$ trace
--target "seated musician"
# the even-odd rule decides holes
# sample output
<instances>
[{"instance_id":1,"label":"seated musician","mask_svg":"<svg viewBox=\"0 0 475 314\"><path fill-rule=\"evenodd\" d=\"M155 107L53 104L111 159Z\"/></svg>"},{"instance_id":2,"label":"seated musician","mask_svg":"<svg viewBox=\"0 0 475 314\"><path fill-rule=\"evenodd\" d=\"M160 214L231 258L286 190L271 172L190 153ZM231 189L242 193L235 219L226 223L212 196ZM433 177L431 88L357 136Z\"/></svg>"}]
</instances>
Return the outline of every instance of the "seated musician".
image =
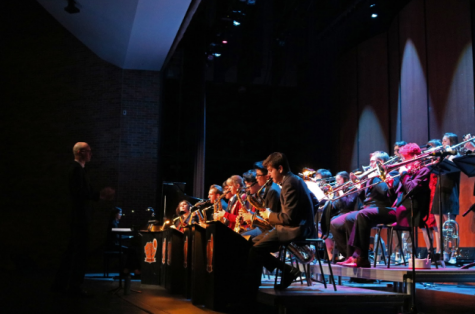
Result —
<instances>
[{"instance_id":1,"label":"seated musician","mask_svg":"<svg viewBox=\"0 0 475 314\"><path fill-rule=\"evenodd\" d=\"M199 223L199 221L198 217L197 217L191 213L191 203L185 200L182 200L178 205L176 209L176 213L177 217L174 219L173 224L171 227L180 231L183 231L183 228L193 223L194 222Z\"/></svg>"},{"instance_id":2,"label":"seated musician","mask_svg":"<svg viewBox=\"0 0 475 314\"><path fill-rule=\"evenodd\" d=\"M364 193L365 198L363 203L363 207L358 211L349 212L334 219L331 223L331 231L338 248L344 251L346 247L347 260L337 264L353 267L370 267L368 256L370 241L371 228L382 223L392 223L396 221L395 210L390 207L393 203L388 195L388 187L386 183L382 181L376 170L368 175L368 179L361 188L365 188ZM383 163L389 159L388 153L377 151L370 155L370 165L372 169L376 169L378 163ZM395 184L398 184L398 177L395 177ZM347 234L349 238L347 241Z\"/></svg>"},{"instance_id":3,"label":"seated musician","mask_svg":"<svg viewBox=\"0 0 475 314\"><path fill-rule=\"evenodd\" d=\"M280 289L286 289L300 273L299 270L284 263L269 253L278 251L281 244L286 244L296 240L304 239L315 236L316 230L313 219L314 215L313 210L313 205L310 193L305 183L302 179L291 172L286 156L278 152L270 154L263 163L274 182L282 185L280 198L281 202L281 211L277 213L272 211L268 208L261 212L263 218L268 219L271 224L275 225L275 228L262 234L260 240L254 244L249 253L245 282L250 286L246 291L250 300L254 299L258 290L263 266L272 271L277 268L283 271L285 280L280 284Z\"/></svg>"},{"instance_id":4,"label":"seated musician","mask_svg":"<svg viewBox=\"0 0 475 314\"><path fill-rule=\"evenodd\" d=\"M411 199L413 200L412 207L414 214L414 222L416 227L424 228L429 214L430 197L431 197L429 184L430 180L430 169L426 167L421 167L421 161L415 161L399 168L399 184L396 186L390 174L386 179L386 181L390 189L390 193L396 193L397 197L393 207L396 207L396 217L398 225L404 227L408 227L412 226L411 221ZM417 144L413 143L409 143L399 149L399 152L403 161L408 161L414 158L422 152ZM426 245L429 251L431 243L426 240Z\"/></svg>"},{"instance_id":5,"label":"seated musician","mask_svg":"<svg viewBox=\"0 0 475 314\"><path fill-rule=\"evenodd\" d=\"M407 144L405 141L397 141L399 142L395 142L394 147L394 155L401 159L400 148L401 148ZM395 160L396 163L399 160Z\"/></svg>"},{"instance_id":6,"label":"seated musician","mask_svg":"<svg viewBox=\"0 0 475 314\"><path fill-rule=\"evenodd\" d=\"M223 188L216 184L214 184L210 186L210 187L208 195L209 201L213 206L211 206L204 212L205 220L212 220L216 205L215 203L219 200L221 208L226 211L228 206L228 203L224 200L225 196L223 194Z\"/></svg>"},{"instance_id":7,"label":"seated musician","mask_svg":"<svg viewBox=\"0 0 475 314\"><path fill-rule=\"evenodd\" d=\"M223 217L229 222L227 226L232 229L235 227L236 219L239 215L239 211L242 207L243 202L249 209L249 205L247 202L245 193L243 192L244 186L242 177L238 175L233 175L227 180L227 184L229 188L229 192L232 196L228 203L228 207L226 211L222 211L214 214L214 219L219 220ZM241 198L241 201L238 200L238 194Z\"/></svg>"},{"instance_id":8,"label":"seated musician","mask_svg":"<svg viewBox=\"0 0 475 314\"><path fill-rule=\"evenodd\" d=\"M281 190L279 186L275 182L268 180L271 179L266 167L264 167L263 162L259 161L254 163L254 167L256 174L256 178L258 182L258 185L262 186L266 185L260 193L263 193L262 197L264 201L265 206L273 212L281 212L280 194Z\"/></svg>"},{"instance_id":9,"label":"seated musician","mask_svg":"<svg viewBox=\"0 0 475 314\"><path fill-rule=\"evenodd\" d=\"M247 198L254 198L257 204L261 196L258 196L258 193L262 193L260 191L262 186L258 182L256 178L256 173L254 170L250 170L243 174L243 175ZM239 210L239 214L245 225L250 228L251 222L252 217L255 213L259 209L251 205L249 211L242 208ZM246 231L241 234L244 236L249 236L253 238L259 235L264 231L258 227L254 227ZM252 202L249 203L252 204Z\"/></svg>"},{"instance_id":10,"label":"seated musician","mask_svg":"<svg viewBox=\"0 0 475 314\"><path fill-rule=\"evenodd\" d=\"M123 240L121 250L123 254L121 258L124 266L122 273L126 275L130 274L132 271L137 277L141 272L141 265L139 255L140 257L139 251L142 245L137 243L137 238L132 238L132 241L127 242L129 243L125 246ZM130 240L131 236L125 235L119 235L118 233L112 232L112 228L119 228L120 219L122 218L122 209L116 206L110 213L109 221L107 229L107 235L105 249L108 251L120 251L119 242L119 238L124 239Z\"/></svg>"},{"instance_id":11,"label":"seated musician","mask_svg":"<svg viewBox=\"0 0 475 314\"><path fill-rule=\"evenodd\" d=\"M331 200L324 206L320 225L321 227L320 231L325 240L329 257L331 260L333 256L333 250L335 243L332 233L330 231L331 221L342 215L358 209L363 205L357 193L355 192L356 188L353 183L349 183L349 174L345 170L337 173L335 177L336 181L336 186L333 188L337 191L334 196L335 200ZM344 257L345 255L346 248L338 248L338 250L342 250Z\"/></svg>"}]
</instances>

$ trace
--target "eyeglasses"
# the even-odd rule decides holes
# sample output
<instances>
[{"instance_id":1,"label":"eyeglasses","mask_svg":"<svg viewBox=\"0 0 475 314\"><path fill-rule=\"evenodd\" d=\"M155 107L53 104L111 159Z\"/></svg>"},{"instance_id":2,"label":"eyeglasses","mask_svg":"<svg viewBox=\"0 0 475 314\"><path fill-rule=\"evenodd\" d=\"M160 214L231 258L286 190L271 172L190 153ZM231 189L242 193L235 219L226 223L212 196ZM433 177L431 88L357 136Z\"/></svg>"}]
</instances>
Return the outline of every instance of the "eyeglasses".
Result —
<instances>
[{"instance_id":1,"label":"eyeglasses","mask_svg":"<svg viewBox=\"0 0 475 314\"><path fill-rule=\"evenodd\" d=\"M256 182L252 183L251 185L247 186L246 185L246 189L249 189L258 183Z\"/></svg>"}]
</instances>

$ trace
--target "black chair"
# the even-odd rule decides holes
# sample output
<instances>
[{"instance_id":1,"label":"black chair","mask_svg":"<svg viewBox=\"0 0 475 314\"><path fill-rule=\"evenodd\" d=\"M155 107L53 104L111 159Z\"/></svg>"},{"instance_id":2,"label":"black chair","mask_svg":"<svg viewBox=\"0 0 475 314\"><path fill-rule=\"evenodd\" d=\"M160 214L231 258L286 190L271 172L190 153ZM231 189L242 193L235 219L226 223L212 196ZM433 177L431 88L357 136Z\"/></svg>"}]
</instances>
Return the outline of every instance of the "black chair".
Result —
<instances>
[{"instance_id":1,"label":"black chair","mask_svg":"<svg viewBox=\"0 0 475 314\"><path fill-rule=\"evenodd\" d=\"M327 284L325 280L323 268L321 258L318 249L319 245L323 246L324 254L324 261L326 261L328 265L330 274L329 273L329 278L333 285L335 291L337 291L332 269L331 262L328 257L325 241L322 239L305 239L307 240L295 241L291 242L298 246L309 245L307 246L314 245L316 249L315 256L319 264L320 272L322 275L322 281L316 281L323 283L325 288L327 288ZM288 245L281 245L279 254L279 258L281 258L281 261L285 263L286 256L288 251L289 251L292 257L290 261L295 260L297 263L297 268L300 269L299 264L297 259L288 249ZM312 285L310 262L305 264L303 264L307 285L310 286ZM277 278L279 275L279 270L276 270L275 285L277 285ZM281 283L285 275L282 271L281 279ZM302 278L300 275L301 284L303 284Z\"/></svg>"},{"instance_id":2,"label":"black chair","mask_svg":"<svg viewBox=\"0 0 475 314\"><path fill-rule=\"evenodd\" d=\"M375 256L374 261L374 267L376 267L376 257L378 253L379 247L381 243L380 236L381 230L385 228L387 229L388 245L388 257L387 268L390 268L390 261L392 253L392 237L395 230L398 239L400 252L403 258L403 262L406 267L406 262L402 247L402 243L401 232L403 231L407 231L410 233L410 237L413 245L417 245L414 240L413 228L400 226L396 223L388 224L387 225L383 224L377 225L378 230L377 233L378 237L378 241L376 245L374 256ZM430 247L430 251L433 252L432 240L429 229L427 225L423 228L425 228L429 237ZM382 250L384 260L385 259L384 254L384 250ZM435 263L437 270L439 266Z\"/></svg>"}]
</instances>

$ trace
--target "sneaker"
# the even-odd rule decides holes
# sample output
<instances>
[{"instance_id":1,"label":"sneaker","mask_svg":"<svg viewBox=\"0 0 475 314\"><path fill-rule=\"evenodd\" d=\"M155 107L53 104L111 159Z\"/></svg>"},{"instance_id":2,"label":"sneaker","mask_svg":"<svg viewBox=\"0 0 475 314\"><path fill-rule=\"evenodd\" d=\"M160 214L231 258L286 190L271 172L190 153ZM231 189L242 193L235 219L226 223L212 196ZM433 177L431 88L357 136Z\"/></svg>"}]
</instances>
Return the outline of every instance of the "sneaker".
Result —
<instances>
[{"instance_id":1,"label":"sneaker","mask_svg":"<svg viewBox=\"0 0 475 314\"><path fill-rule=\"evenodd\" d=\"M350 256L350 257L345 260L345 261L335 263L338 265L344 265L350 263L354 263L356 259L352 256Z\"/></svg>"}]
</instances>

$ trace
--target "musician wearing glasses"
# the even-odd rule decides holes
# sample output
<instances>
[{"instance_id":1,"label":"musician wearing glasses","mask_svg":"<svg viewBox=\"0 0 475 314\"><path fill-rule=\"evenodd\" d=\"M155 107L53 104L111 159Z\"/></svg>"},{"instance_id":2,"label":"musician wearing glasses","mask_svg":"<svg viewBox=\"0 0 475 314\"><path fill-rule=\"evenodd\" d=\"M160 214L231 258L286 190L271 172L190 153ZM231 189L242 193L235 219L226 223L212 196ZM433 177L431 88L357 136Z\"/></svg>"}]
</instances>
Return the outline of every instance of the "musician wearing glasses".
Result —
<instances>
[{"instance_id":1,"label":"musician wearing glasses","mask_svg":"<svg viewBox=\"0 0 475 314\"><path fill-rule=\"evenodd\" d=\"M266 186L262 189L261 193L263 193L262 198L266 207L270 209L273 212L281 212L280 194L281 190L279 186L273 181L269 181L270 177L266 167L264 167L263 162L259 161L254 163L254 169L256 174L256 178L258 185L262 187L266 184Z\"/></svg>"},{"instance_id":2,"label":"musician wearing glasses","mask_svg":"<svg viewBox=\"0 0 475 314\"><path fill-rule=\"evenodd\" d=\"M259 196L257 194L262 186L258 182L256 178L256 174L255 170L250 170L243 174L244 181L246 188L246 195L253 198L258 199ZM246 225L249 226L251 225L251 221L253 213L258 209L252 206L250 212L242 208L239 211L239 213ZM257 227L242 233L243 236L249 236L253 238L262 234L263 230Z\"/></svg>"},{"instance_id":3,"label":"musician wearing glasses","mask_svg":"<svg viewBox=\"0 0 475 314\"><path fill-rule=\"evenodd\" d=\"M263 265L270 271L272 271L277 268L284 272L284 282L281 283L280 289L286 289L300 273L298 269L286 264L269 253L278 251L281 244L288 243L297 240L315 236L316 231L313 219L314 215L313 208L313 203L308 189L305 183L302 179L291 172L286 156L278 152L270 154L263 163L274 182L282 185L280 198L281 204L281 211L278 213L272 212L269 208L261 212L263 218L268 219L271 224L275 225L275 228L263 234L261 239L250 249L248 260L246 281L249 285L249 289L245 290L249 293L248 298L255 298L259 286Z\"/></svg>"},{"instance_id":4,"label":"musician wearing glasses","mask_svg":"<svg viewBox=\"0 0 475 314\"><path fill-rule=\"evenodd\" d=\"M434 230L435 234L436 244L437 249L435 257L436 261L440 259L441 246L440 239L440 233L441 228L440 223L440 213L442 212L444 220L452 218L455 219L455 217L459 212L459 196L460 176L460 172L456 172L454 173L440 174L440 184L437 185L436 190L434 194L433 203L431 211L434 216L437 226ZM454 145L458 144L458 136L453 133L445 133L442 139L442 144L445 149L447 149ZM445 158L450 161L457 156L449 156ZM440 210L439 199L441 200L442 211ZM438 192L440 187L440 193Z\"/></svg>"},{"instance_id":5,"label":"musician wearing glasses","mask_svg":"<svg viewBox=\"0 0 475 314\"><path fill-rule=\"evenodd\" d=\"M371 228L382 223L392 223L396 221L395 211L391 206L393 203L388 195L388 186L379 176L377 171L373 171L368 175L368 179L362 188L366 187L364 194L365 198L363 203L363 207L358 211L347 213L335 219L331 222L331 230L338 248L347 248L346 254L348 258L343 262L337 264L350 267L363 267L367 268L371 267L368 256L370 241ZM383 163L389 160L388 154L381 151L376 151L370 155L370 165L372 169L376 169L378 163ZM397 186L398 183L398 177L394 177L394 181ZM346 236L350 235L347 243ZM398 174L393 172L393 176Z\"/></svg>"}]
</instances>

